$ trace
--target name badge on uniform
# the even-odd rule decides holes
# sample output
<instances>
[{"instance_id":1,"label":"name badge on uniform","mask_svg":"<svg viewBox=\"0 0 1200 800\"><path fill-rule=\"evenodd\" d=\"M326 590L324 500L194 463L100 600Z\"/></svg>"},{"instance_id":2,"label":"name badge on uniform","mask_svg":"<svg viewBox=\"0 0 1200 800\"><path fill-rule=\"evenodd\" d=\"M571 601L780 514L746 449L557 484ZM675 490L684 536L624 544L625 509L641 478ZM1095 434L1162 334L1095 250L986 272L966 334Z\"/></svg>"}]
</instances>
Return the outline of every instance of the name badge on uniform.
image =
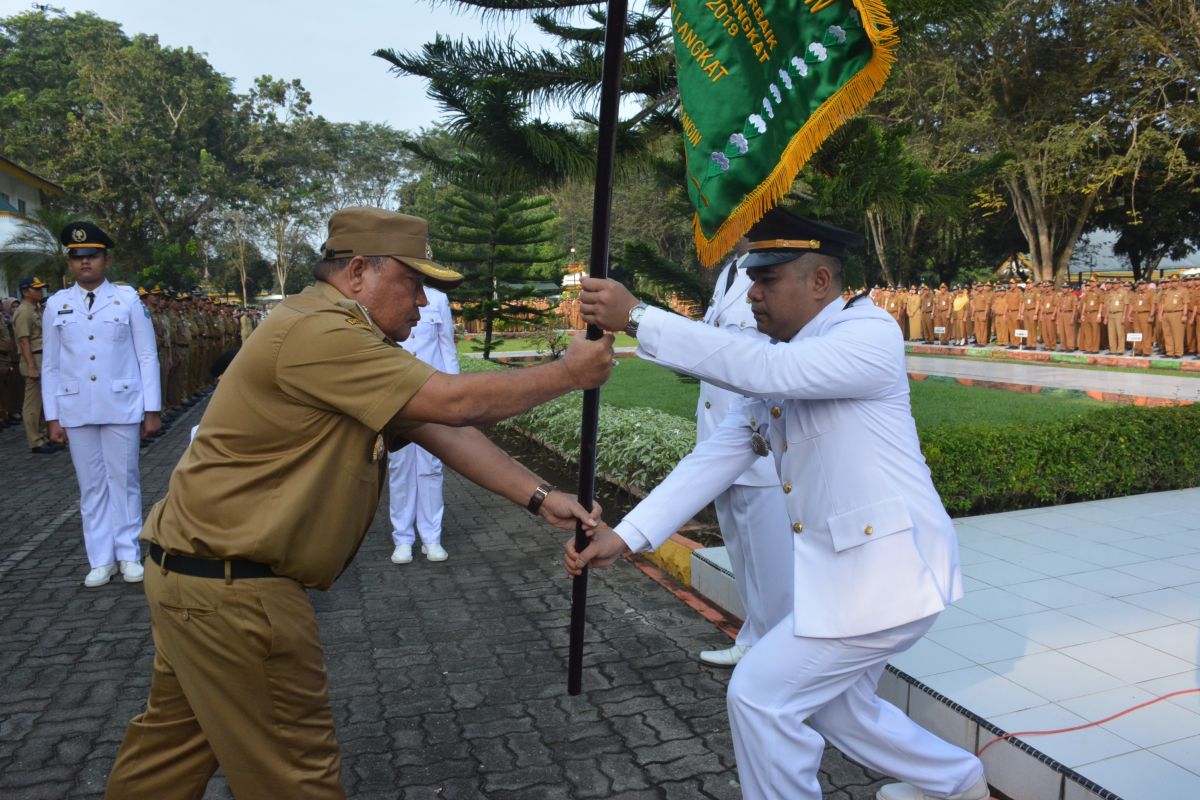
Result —
<instances>
[{"instance_id":1,"label":"name badge on uniform","mask_svg":"<svg viewBox=\"0 0 1200 800\"><path fill-rule=\"evenodd\" d=\"M71 314L75 312L71 309L67 308L63 308L57 312L58 315Z\"/></svg>"},{"instance_id":2,"label":"name badge on uniform","mask_svg":"<svg viewBox=\"0 0 1200 800\"><path fill-rule=\"evenodd\" d=\"M750 445L753 452L760 457L767 457L770 453L770 446L769 442L763 433L767 429L765 424L758 427L758 429L753 431L750 440Z\"/></svg>"}]
</instances>

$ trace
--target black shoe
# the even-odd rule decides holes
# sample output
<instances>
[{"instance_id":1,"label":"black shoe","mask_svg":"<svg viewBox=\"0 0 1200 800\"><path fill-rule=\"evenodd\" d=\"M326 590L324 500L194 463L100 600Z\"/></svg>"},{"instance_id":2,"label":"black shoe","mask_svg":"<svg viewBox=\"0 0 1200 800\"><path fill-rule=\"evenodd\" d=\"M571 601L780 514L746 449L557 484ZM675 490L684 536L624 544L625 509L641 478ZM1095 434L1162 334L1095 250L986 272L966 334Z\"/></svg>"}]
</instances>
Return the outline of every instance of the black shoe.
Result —
<instances>
[{"instance_id":1,"label":"black shoe","mask_svg":"<svg viewBox=\"0 0 1200 800\"><path fill-rule=\"evenodd\" d=\"M52 443L47 442L36 447L31 448L31 453L43 455L46 454L52 454L58 451Z\"/></svg>"}]
</instances>

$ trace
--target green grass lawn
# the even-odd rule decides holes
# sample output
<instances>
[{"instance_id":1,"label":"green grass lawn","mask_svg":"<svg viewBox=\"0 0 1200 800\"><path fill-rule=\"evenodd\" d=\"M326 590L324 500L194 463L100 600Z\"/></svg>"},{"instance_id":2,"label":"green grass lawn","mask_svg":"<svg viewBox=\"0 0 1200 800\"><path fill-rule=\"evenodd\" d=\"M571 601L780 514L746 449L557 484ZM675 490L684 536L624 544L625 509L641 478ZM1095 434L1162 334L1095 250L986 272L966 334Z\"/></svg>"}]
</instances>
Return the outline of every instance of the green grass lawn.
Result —
<instances>
[{"instance_id":1,"label":"green grass lawn","mask_svg":"<svg viewBox=\"0 0 1200 800\"><path fill-rule=\"evenodd\" d=\"M913 412L919 428L924 429L941 425L965 424L1008 425L1053 421L1103 411L1112 405L1084 398L1079 399L1052 395L1029 395L981 387L973 387L938 381L910 381ZM672 372L639 359L621 358L609 381L601 390L601 403L624 408L650 407L684 418L694 418L699 389L698 383L684 380Z\"/></svg>"}]
</instances>

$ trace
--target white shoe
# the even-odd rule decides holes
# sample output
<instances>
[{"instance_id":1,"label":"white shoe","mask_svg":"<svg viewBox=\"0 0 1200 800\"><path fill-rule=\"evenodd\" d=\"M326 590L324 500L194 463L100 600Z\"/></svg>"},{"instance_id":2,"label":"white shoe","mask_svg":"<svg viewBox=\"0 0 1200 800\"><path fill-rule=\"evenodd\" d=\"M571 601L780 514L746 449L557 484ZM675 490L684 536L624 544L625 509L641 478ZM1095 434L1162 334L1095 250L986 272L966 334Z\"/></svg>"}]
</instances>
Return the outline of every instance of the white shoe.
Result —
<instances>
[{"instance_id":1,"label":"white shoe","mask_svg":"<svg viewBox=\"0 0 1200 800\"><path fill-rule=\"evenodd\" d=\"M98 587L107 584L118 571L118 566L114 563L93 568L87 575L84 582L85 587L92 588Z\"/></svg>"},{"instance_id":2,"label":"white shoe","mask_svg":"<svg viewBox=\"0 0 1200 800\"><path fill-rule=\"evenodd\" d=\"M400 564L410 563L412 560L412 544L400 544L395 546L395 548L390 558L393 563Z\"/></svg>"},{"instance_id":3,"label":"white shoe","mask_svg":"<svg viewBox=\"0 0 1200 800\"><path fill-rule=\"evenodd\" d=\"M428 561L435 562L440 562L448 559L448 553L440 544L435 543L422 546L422 551L426 556Z\"/></svg>"},{"instance_id":4,"label":"white shoe","mask_svg":"<svg viewBox=\"0 0 1200 800\"><path fill-rule=\"evenodd\" d=\"M740 646L734 645L734 646L721 650L702 651L699 655L699 659L703 662L710 665L726 667L733 667L743 658L750 648L749 646Z\"/></svg>"},{"instance_id":5,"label":"white shoe","mask_svg":"<svg viewBox=\"0 0 1200 800\"><path fill-rule=\"evenodd\" d=\"M120 561L119 564L121 573L125 582L130 583L143 582L144 570L140 563L136 561Z\"/></svg>"},{"instance_id":6,"label":"white shoe","mask_svg":"<svg viewBox=\"0 0 1200 800\"><path fill-rule=\"evenodd\" d=\"M877 800L989 800L991 794L985 777L981 777L975 785L963 792L949 796L931 795L926 793L907 783L899 783L887 785L880 789L876 796Z\"/></svg>"}]
</instances>

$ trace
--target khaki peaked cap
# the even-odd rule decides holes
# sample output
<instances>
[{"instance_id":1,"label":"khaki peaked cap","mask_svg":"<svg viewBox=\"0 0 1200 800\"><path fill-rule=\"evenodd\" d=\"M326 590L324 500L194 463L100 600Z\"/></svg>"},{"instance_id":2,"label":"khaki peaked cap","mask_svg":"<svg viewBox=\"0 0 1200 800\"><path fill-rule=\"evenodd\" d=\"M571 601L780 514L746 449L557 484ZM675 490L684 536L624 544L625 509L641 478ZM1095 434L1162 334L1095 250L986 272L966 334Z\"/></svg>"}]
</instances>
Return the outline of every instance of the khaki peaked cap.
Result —
<instances>
[{"instance_id":1,"label":"khaki peaked cap","mask_svg":"<svg viewBox=\"0 0 1200 800\"><path fill-rule=\"evenodd\" d=\"M381 209L362 207L352 207L337 211L331 216L328 226L328 236L321 248L324 260L330 260L360 256L388 256L396 259L425 276L427 284L444 291L452 289L462 282L464 276L433 261L428 238L428 225L425 219Z\"/></svg>"}]
</instances>

